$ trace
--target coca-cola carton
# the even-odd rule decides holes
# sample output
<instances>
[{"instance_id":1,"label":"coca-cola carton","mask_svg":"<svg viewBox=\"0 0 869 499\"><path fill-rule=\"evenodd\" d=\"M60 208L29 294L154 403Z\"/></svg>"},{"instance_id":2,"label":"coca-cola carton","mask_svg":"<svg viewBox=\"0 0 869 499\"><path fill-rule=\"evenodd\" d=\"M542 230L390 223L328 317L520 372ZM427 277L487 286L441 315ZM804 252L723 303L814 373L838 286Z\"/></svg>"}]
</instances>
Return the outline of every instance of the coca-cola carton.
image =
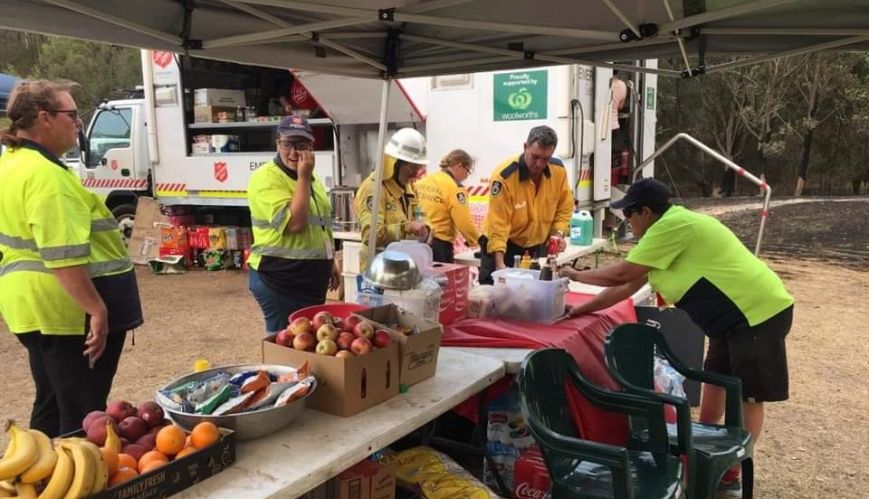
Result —
<instances>
[{"instance_id":1,"label":"coca-cola carton","mask_svg":"<svg viewBox=\"0 0 869 499\"><path fill-rule=\"evenodd\" d=\"M439 316L439 323L447 325L465 317L467 313L468 303L468 295L470 282L469 277L469 267L457 264L434 263L431 268L435 274L441 276L446 280L446 284L442 287L441 304L441 310Z\"/></svg>"},{"instance_id":2,"label":"coca-cola carton","mask_svg":"<svg viewBox=\"0 0 869 499\"><path fill-rule=\"evenodd\" d=\"M536 445L523 451L517 459L514 466L514 476L513 499L543 499L549 491L551 483L548 471L539 449Z\"/></svg>"}]
</instances>

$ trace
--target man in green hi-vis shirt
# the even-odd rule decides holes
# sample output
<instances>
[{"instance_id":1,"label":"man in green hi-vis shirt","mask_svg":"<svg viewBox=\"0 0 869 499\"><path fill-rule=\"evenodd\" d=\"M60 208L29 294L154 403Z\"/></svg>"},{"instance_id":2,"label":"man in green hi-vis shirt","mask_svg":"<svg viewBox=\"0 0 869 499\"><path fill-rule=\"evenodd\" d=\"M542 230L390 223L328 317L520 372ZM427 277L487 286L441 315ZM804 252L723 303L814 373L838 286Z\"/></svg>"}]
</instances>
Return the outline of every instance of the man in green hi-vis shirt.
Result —
<instances>
[{"instance_id":1,"label":"man in green hi-vis shirt","mask_svg":"<svg viewBox=\"0 0 869 499\"><path fill-rule=\"evenodd\" d=\"M768 266L749 251L728 228L713 217L693 212L683 207L671 205L669 188L659 181L647 177L634 183L623 198L610 206L622 211L639 241L622 262L595 270L562 269L561 275L583 283L608 287L595 298L570 309L569 315L575 316L606 308L630 296L647 283L667 302L685 311L703 330L709 339L704 370L735 376L742 380L745 425L755 443L761 434L764 418L764 402L782 401L788 399L788 375L785 339L791 327L794 301L779 278ZM700 421L719 424L724 412L725 393L722 388L704 384L701 405ZM739 470L735 468L724 475L721 486L723 492L740 498Z\"/></svg>"}]
</instances>

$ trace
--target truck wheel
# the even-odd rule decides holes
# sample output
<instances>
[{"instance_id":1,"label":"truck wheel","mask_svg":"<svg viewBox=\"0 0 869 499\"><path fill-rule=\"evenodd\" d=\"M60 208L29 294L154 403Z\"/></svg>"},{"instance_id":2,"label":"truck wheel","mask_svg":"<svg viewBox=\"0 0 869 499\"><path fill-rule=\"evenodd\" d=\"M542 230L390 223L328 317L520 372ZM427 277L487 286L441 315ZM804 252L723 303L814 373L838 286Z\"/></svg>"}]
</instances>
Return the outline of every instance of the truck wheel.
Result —
<instances>
[{"instance_id":1,"label":"truck wheel","mask_svg":"<svg viewBox=\"0 0 869 499\"><path fill-rule=\"evenodd\" d=\"M136 206L132 204L121 204L111 210L113 215L117 220L122 233L124 237L125 244L128 244L130 237L131 237L134 224Z\"/></svg>"}]
</instances>

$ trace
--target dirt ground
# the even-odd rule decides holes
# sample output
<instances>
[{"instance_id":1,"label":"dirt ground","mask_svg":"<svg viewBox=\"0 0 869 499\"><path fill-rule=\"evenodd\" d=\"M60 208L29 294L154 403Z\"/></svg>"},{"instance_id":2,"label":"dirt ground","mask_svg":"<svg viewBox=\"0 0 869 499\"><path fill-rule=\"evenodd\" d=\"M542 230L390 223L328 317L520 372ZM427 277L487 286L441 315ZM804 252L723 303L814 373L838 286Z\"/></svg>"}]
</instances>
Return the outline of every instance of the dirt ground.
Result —
<instances>
[{"instance_id":1,"label":"dirt ground","mask_svg":"<svg viewBox=\"0 0 869 499\"><path fill-rule=\"evenodd\" d=\"M869 489L869 336L869 202L857 201L783 205L773 208L763 255L781 276L796 299L795 322L788 341L791 382L791 400L768 406L766 430L756 449L757 493L760 498L865 498ZM196 358L206 358L214 365L254 361L260 358L259 340L263 329L258 308L246 288L246 275L239 272L210 273L202 271L173 276L154 276L144 268L137 269L147 322L127 342L111 397L139 402L151 398L155 389L168 381L190 371ZM34 393L25 351L12 335L0 334L0 365L4 365L2 386L6 395L1 416L27 422ZM753 247L758 218L730 206L719 216Z\"/></svg>"}]
</instances>

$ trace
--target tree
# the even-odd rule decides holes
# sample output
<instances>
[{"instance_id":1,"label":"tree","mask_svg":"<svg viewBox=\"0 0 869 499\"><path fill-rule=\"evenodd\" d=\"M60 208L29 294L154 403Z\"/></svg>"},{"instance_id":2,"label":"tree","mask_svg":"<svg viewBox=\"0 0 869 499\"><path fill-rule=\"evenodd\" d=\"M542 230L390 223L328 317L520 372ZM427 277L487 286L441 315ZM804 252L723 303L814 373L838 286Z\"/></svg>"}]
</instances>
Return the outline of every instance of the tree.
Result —
<instances>
[{"instance_id":1,"label":"tree","mask_svg":"<svg viewBox=\"0 0 869 499\"><path fill-rule=\"evenodd\" d=\"M116 90L131 89L142 82L139 50L116 46L63 38L51 38L41 44L38 61L33 68L30 76L40 78L72 80L81 86L74 91L74 96L84 116Z\"/></svg>"}]
</instances>

